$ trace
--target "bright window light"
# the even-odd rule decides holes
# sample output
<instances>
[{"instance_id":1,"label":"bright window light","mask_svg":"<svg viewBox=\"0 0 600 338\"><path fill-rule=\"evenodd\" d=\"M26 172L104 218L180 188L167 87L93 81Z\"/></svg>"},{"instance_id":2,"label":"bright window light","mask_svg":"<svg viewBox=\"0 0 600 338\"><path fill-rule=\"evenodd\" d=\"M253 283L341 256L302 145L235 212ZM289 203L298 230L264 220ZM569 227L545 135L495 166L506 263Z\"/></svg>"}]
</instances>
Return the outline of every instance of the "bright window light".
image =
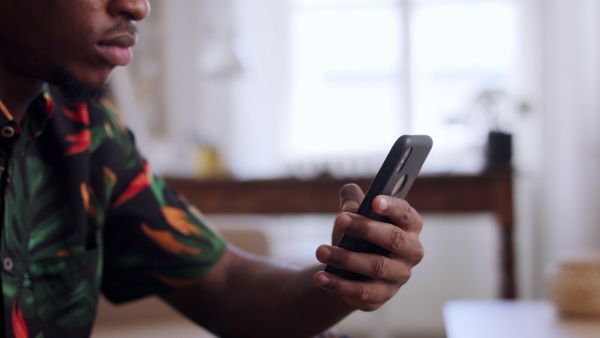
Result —
<instances>
[{"instance_id":1,"label":"bright window light","mask_svg":"<svg viewBox=\"0 0 600 338\"><path fill-rule=\"evenodd\" d=\"M342 0L294 0L291 9L290 50L291 64L289 113L285 122L281 151L283 160L290 166L313 162L329 168L337 161L360 162L367 158L375 158L372 170L376 170L380 161L396 138L403 133L426 133L434 138L435 144L431 162L440 169L473 165L482 160L482 146L486 129L473 115L475 98L484 91L495 90L511 95L514 87L514 69L517 62L516 5L512 0L481 1L449 0L442 1Z\"/></svg>"}]
</instances>

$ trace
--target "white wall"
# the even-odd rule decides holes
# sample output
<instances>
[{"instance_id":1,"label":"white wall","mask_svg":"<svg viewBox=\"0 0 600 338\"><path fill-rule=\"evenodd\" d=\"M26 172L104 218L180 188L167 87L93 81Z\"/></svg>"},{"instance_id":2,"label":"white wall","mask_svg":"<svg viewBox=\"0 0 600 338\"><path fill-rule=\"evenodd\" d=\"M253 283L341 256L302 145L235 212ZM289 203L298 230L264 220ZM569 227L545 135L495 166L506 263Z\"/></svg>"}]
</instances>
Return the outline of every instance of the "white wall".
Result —
<instances>
[{"instance_id":1,"label":"white wall","mask_svg":"<svg viewBox=\"0 0 600 338\"><path fill-rule=\"evenodd\" d=\"M600 3L594 0L576 0L567 2L558 0L523 0L524 12L527 17L523 29L523 41L526 61L522 66L532 103L532 111L523 117L516 136L517 175L516 196L518 263L519 267L518 276L521 296L527 298L543 297L546 272L550 265L562 256L575 252L600 250L600 160L600 136L600 103L598 99L600 75L599 69L600 61Z\"/></svg>"}]
</instances>

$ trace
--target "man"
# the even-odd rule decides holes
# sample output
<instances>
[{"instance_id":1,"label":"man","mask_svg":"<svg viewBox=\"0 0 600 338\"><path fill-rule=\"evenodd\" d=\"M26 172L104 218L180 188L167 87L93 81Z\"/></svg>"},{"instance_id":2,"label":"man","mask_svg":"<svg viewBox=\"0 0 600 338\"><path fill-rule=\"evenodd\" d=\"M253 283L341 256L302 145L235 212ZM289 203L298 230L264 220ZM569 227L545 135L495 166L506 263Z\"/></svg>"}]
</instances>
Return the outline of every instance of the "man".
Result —
<instances>
[{"instance_id":1,"label":"man","mask_svg":"<svg viewBox=\"0 0 600 338\"><path fill-rule=\"evenodd\" d=\"M363 196L358 186L348 185L341 189L341 212L334 222L334 244L345 233L368 240L391 251L387 257L354 253L329 245L317 247L316 256L320 262L363 274L370 278L364 281L345 280L322 271L323 265L307 268L291 267L247 254L226 243L183 198L150 173L149 166L137 153L131 135L106 108L97 103L114 67L127 64L132 58L131 48L138 37L133 24L147 16L150 8L146 0L0 0L0 153L2 234L0 250L4 318L2 331L9 337L84 337L89 335L100 290L112 301L121 302L156 293L188 317L221 336L307 337L322 332L355 310L374 311L391 298L408 279L412 267L422 259L423 250L418 238L422 225L421 216L403 200L379 196L374 202L374 211L389 218L393 224L377 223L353 214Z\"/></svg>"}]
</instances>

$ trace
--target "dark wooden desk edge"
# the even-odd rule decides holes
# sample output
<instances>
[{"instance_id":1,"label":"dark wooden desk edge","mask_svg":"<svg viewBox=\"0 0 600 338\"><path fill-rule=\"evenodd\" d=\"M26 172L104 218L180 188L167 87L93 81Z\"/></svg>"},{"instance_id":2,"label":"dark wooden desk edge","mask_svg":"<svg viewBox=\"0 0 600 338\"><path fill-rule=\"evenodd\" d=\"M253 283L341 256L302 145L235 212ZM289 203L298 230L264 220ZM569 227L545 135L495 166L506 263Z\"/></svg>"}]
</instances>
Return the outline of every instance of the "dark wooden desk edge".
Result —
<instances>
[{"instance_id":1,"label":"dark wooden desk edge","mask_svg":"<svg viewBox=\"0 0 600 338\"><path fill-rule=\"evenodd\" d=\"M358 184L365 191L372 180L364 178L350 179L319 178L312 180L302 180L290 178L282 179L239 181L228 179L200 180L174 178L166 178L167 183L181 193L206 214L224 213L237 214L243 213L266 214L325 213L338 213L338 190L345 184L350 182ZM481 212L492 211L498 219L501 230L501 261L502 277L500 294L502 298L516 298L514 263L513 226L514 227L512 176L511 170L494 170L475 174L422 175L415 182L406 200L420 212Z\"/></svg>"}]
</instances>

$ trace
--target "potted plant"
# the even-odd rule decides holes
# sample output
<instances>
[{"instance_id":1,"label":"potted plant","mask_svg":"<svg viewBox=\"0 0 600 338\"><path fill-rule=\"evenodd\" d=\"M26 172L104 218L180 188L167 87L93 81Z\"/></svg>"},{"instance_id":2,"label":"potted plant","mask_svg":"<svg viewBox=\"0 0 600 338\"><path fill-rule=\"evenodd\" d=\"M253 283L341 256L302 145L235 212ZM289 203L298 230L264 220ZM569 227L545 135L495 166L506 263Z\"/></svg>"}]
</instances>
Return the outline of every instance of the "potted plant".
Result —
<instances>
[{"instance_id":1,"label":"potted plant","mask_svg":"<svg viewBox=\"0 0 600 338\"><path fill-rule=\"evenodd\" d=\"M488 129L485 150L486 162L488 167L507 166L511 166L513 150L513 136L511 132L511 125L513 122L515 109L510 108L510 101L508 96L503 90L487 89L480 92L475 98L475 102L478 112L482 117Z\"/></svg>"}]
</instances>

